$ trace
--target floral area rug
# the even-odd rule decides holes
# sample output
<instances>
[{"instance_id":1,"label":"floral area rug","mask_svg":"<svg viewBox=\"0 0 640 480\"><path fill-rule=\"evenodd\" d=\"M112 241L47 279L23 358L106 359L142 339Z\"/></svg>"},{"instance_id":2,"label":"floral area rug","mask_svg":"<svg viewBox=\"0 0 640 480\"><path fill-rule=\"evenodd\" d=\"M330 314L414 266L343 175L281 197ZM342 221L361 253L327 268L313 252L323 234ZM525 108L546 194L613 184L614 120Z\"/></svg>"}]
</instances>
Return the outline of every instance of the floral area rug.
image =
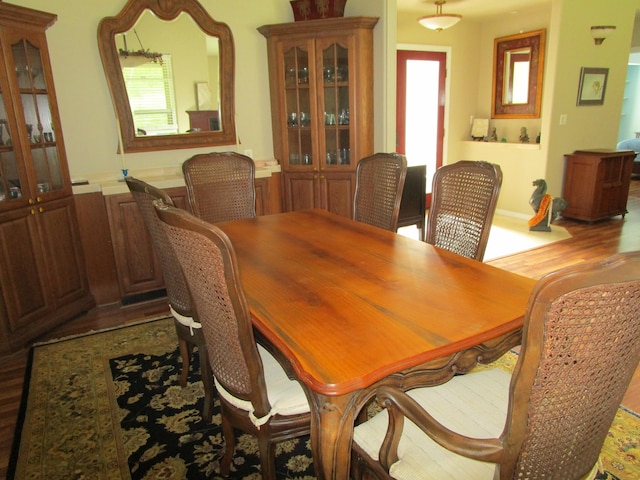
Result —
<instances>
[{"instance_id":1,"label":"floral area rug","mask_svg":"<svg viewBox=\"0 0 640 480\"><path fill-rule=\"evenodd\" d=\"M203 422L201 415L204 395L196 356L187 387L181 389L178 380L181 364L172 320L166 319L35 347L31 377L17 463L9 467L9 479L166 479L219 479L219 463L223 448L218 401L216 401L212 423ZM620 408L601 454L599 480L628 480L640 478L640 418L635 414ZM278 479L312 479L314 474L308 436L278 444L276 466ZM258 448L254 437L239 433L230 478L260 479ZM493 365L510 370L515 363L516 355L509 353Z\"/></svg>"}]
</instances>

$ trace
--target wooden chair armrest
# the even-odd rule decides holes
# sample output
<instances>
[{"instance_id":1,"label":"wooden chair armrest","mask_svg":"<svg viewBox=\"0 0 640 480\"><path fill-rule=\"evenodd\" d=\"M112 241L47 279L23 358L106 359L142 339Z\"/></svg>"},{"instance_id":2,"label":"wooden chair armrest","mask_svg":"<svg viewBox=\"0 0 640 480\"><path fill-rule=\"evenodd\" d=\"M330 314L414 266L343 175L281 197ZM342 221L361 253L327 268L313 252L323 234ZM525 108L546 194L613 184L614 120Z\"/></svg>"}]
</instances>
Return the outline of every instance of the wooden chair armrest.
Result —
<instances>
[{"instance_id":1,"label":"wooden chair armrest","mask_svg":"<svg viewBox=\"0 0 640 480\"><path fill-rule=\"evenodd\" d=\"M503 445L501 440L497 438L478 439L465 436L450 430L439 422L426 411L412 398L401 390L391 387L381 387L376 391L379 404L388 409L389 417L389 426L380 450L379 457L382 466L388 471L391 465L398 461L397 449L402 433L405 417L409 419L434 441L446 449L463 456L477 460L498 463L503 453Z\"/></svg>"}]
</instances>

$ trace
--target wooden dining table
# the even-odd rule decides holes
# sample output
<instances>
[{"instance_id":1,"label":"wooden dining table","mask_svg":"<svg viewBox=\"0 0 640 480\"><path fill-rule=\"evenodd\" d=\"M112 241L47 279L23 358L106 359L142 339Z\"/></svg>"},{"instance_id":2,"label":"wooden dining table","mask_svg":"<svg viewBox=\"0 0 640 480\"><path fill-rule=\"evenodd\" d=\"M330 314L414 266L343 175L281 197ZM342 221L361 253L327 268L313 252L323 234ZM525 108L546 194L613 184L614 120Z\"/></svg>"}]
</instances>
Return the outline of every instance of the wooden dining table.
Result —
<instances>
[{"instance_id":1,"label":"wooden dining table","mask_svg":"<svg viewBox=\"0 0 640 480\"><path fill-rule=\"evenodd\" d=\"M291 375L300 381L310 401L311 415L311 442L317 478L348 479L354 423L360 411L374 395L377 387L390 384L405 389L442 383L456 374L467 372L479 362L489 363L520 343L524 316L535 281L452 253L422 242L316 209L265 216L217 224L229 237L237 255L241 282L250 308L257 339L267 345Z\"/></svg>"}]
</instances>

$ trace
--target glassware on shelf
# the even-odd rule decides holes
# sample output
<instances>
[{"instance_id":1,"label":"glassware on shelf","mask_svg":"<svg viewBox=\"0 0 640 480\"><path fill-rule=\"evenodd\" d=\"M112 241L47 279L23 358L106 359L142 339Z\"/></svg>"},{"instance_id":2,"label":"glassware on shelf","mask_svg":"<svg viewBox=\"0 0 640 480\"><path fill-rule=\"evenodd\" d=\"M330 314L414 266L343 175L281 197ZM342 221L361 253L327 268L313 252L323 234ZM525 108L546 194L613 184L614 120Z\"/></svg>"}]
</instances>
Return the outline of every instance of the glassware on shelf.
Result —
<instances>
[{"instance_id":1,"label":"glassware on shelf","mask_svg":"<svg viewBox=\"0 0 640 480\"><path fill-rule=\"evenodd\" d=\"M342 109L339 115L338 121L340 126L341 125L348 125L349 123L349 110L347 109Z\"/></svg>"},{"instance_id":2,"label":"glassware on shelf","mask_svg":"<svg viewBox=\"0 0 640 480\"><path fill-rule=\"evenodd\" d=\"M334 82L335 79L334 74L334 68L332 67L325 67L324 70L324 80L327 82Z\"/></svg>"},{"instance_id":3,"label":"glassware on shelf","mask_svg":"<svg viewBox=\"0 0 640 480\"><path fill-rule=\"evenodd\" d=\"M338 164L343 165L348 165L350 162L350 149L348 148L341 148L339 152Z\"/></svg>"},{"instance_id":4,"label":"glassware on shelf","mask_svg":"<svg viewBox=\"0 0 640 480\"><path fill-rule=\"evenodd\" d=\"M325 125L332 126L334 126L336 123L336 118L334 113L328 113L326 112L324 113Z\"/></svg>"},{"instance_id":5,"label":"glassware on shelf","mask_svg":"<svg viewBox=\"0 0 640 480\"><path fill-rule=\"evenodd\" d=\"M307 84L309 81L309 71L308 67L304 67L299 70L298 75L298 83L303 84Z\"/></svg>"},{"instance_id":6,"label":"glassware on shelf","mask_svg":"<svg viewBox=\"0 0 640 480\"><path fill-rule=\"evenodd\" d=\"M12 199L17 199L22 197L22 193L20 187L16 186L13 186L9 188L9 197Z\"/></svg>"}]
</instances>

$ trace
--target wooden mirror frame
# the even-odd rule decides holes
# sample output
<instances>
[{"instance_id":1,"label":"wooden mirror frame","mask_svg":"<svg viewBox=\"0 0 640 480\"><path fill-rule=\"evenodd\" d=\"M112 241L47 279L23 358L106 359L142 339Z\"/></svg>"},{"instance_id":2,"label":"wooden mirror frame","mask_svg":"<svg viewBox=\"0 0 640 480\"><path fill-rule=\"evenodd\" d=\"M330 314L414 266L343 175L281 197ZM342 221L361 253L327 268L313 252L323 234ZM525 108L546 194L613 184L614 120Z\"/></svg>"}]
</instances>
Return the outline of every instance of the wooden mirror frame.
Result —
<instances>
[{"instance_id":1,"label":"wooden mirror frame","mask_svg":"<svg viewBox=\"0 0 640 480\"><path fill-rule=\"evenodd\" d=\"M492 118L539 118L541 109L544 63L546 30L543 29L499 38L494 39L494 58L492 100ZM504 74L504 64L506 51L527 47L531 47L531 63L529 73L528 104L503 104Z\"/></svg>"},{"instance_id":2,"label":"wooden mirror frame","mask_svg":"<svg viewBox=\"0 0 640 480\"><path fill-rule=\"evenodd\" d=\"M129 0L117 16L103 18L98 27L98 44L102 61L119 124L124 152L135 152L228 145L236 144L236 134L234 118L234 74L235 64L233 36L229 27L225 24L214 20L197 0ZM134 124L116 45L116 35L129 31L145 10L149 10L161 20L168 21L174 20L183 12L189 15L204 33L219 38L220 66L220 98L221 130L154 136L136 136Z\"/></svg>"}]
</instances>

